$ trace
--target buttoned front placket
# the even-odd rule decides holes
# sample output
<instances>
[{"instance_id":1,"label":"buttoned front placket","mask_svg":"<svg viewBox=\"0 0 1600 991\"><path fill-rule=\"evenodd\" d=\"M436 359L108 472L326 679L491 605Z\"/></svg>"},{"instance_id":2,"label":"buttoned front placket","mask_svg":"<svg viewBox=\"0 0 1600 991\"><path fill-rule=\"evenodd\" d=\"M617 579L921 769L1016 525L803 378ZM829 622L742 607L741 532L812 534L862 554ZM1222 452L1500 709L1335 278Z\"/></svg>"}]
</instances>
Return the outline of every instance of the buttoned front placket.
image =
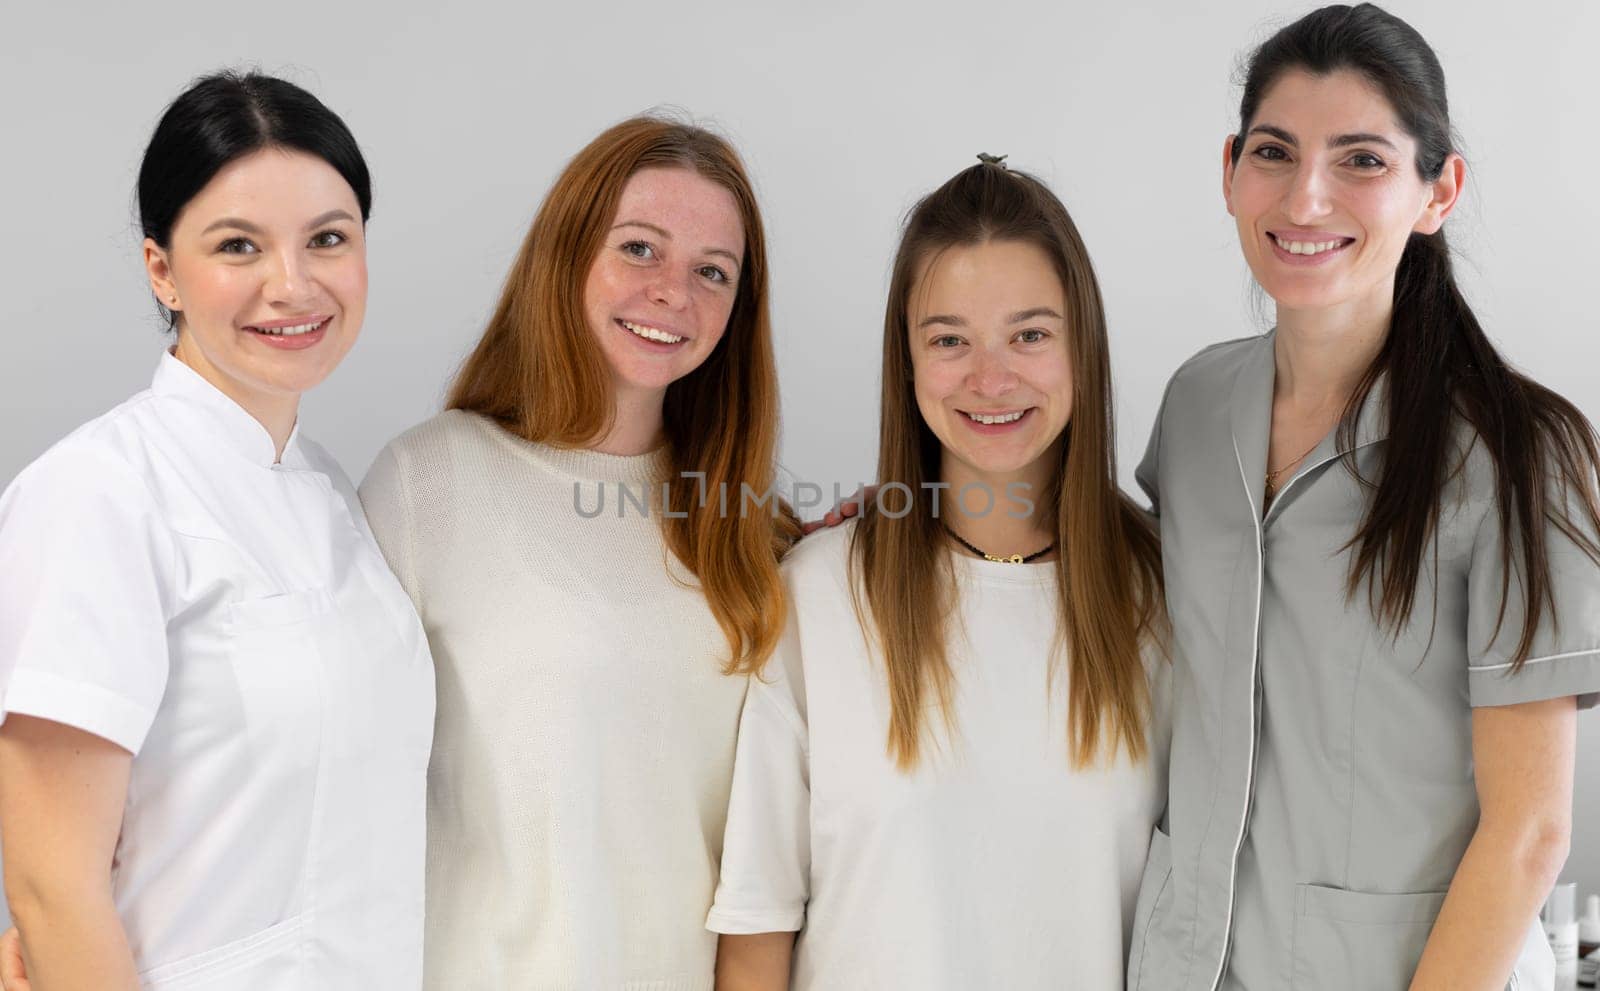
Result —
<instances>
[{"instance_id":1,"label":"buttoned front placket","mask_svg":"<svg viewBox=\"0 0 1600 991\"><path fill-rule=\"evenodd\" d=\"M1242 488L1241 497L1249 507L1253 540L1255 578L1246 600L1250 602L1249 731L1242 778L1244 787L1231 840L1227 845L1225 914L1209 988L1219 991L1226 976L1233 942L1239 860L1249 834L1260 752L1264 702L1263 663L1261 648L1263 594L1268 563L1267 532L1302 490L1315 482L1330 465L1383 438L1380 412L1384 402L1384 381L1380 381L1368 395L1358 416L1353 446L1340 451L1338 426L1331 430L1278 492L1271 505L1263 508L1275 381L1275 332L1265 336L1238 375L1230 406L1232 446ZM1220 759L1225 768L1232 762L1225 752Z\"/></svg>"}]
</instances>

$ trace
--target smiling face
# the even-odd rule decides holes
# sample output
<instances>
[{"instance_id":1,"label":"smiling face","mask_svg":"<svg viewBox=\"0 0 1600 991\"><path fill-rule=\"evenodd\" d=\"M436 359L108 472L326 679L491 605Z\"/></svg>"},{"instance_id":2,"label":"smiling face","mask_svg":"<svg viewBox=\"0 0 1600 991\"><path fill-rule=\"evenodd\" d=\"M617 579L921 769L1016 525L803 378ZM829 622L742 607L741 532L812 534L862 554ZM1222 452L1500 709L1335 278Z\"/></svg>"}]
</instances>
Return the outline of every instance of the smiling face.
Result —
<instances>
[{"instance_id":1,"label":"smiling face","mask_svg":"<svg viewBox=\"0 0 1600 991\"><path fill-rule=\"evenodd\" d=\"M630 177L621 194L615 218L590 269L584 289L584 312L608 365L619 407L659 407L668 385L693 371L710 355L725 332L736 295L746 236L737 202L729 190L687 168L647 168Z\"/></svg>"},{"instance_id":2,"label":"smiling face","mask_svg":"<svg viewBox=\"0 0 1600 991\"><path fill-rule=\"evenodd\" d=\"M986 481L1001 494L1006 483L1017 479L1037 485L1052 466L1056 447L1071 416L1073 384L1064 288L1050 257L1034 244L1016 241L991 241L976 245L951 247L926 260L910 291L907 312L915 397L921 415L943 447L941 479L957 488L971 481Z\"/></svg>"},{"instance_id":3,"label":"smiling face","mask_svg":"<svg viewBox=\"0 0 1600 991\"><path fill-rule=\"evenodd\" d=\"M158 298L177 313L177 356L263 422L287 414L291 423L299 395L324 380L353 345L363 322L367 288L364 233L355 191L334 168L317 156L273 147L242 156L225 166L185 205L173 227L167 249L147 239L144 246L147 271Z\"/></svg>"},{"instance_id":4,"label":"smiling face","mask_svg":"<svg viewBox=\"0 0 1600 991\"><path fill-rule=\"evenodd\" d=\"M1428 182L1417 173L1417 142L1403 130L1384 94L1357 72L1343 70L1321 75L1291 69L1267 90L1246 133L1238 163L1231 161L1231 135L1224 152L1224 192L1228 209L1235 219L1241 247L1254 276L1281 309L1314 310L1345 306L1382 310L1392 301L1395 272L1411 232L1435 233L1454 204L1460 177L1460 159L1452 155L1439 182Z\"/></svg>"}]
</instances>

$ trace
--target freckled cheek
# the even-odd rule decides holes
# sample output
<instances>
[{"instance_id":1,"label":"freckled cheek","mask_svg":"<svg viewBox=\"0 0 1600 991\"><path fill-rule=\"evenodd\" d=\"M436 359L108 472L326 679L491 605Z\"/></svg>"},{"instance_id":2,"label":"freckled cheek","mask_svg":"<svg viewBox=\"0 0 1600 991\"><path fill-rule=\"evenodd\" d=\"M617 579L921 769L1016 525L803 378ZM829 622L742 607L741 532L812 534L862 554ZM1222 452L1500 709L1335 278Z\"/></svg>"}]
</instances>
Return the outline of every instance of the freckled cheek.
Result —
<instances>
[{"instance_id":1,"label":"freckled cheek","mask_svg":"<svg viewBox=\"0 0 1600 991\"><path fill-rule=\"evenodd\" d=\"M603 260L594 264L585 285L586 308L594 315L602 318L609 316L609 312L631 295L633 288L629 283L628 274Z\"/></svg>"},{"instance_id":2,"label":"freckled cheek","mask_svg":"<svg viewBox=\"0 0 1600 991\"><path fill-rule=\"evenodd\" d=\"M707 300L700 300L695 304L696 314L692 318L699 331L700 337L715 346L726 333L733 306L733 300L729 298L714 298Z\"/></svg>"}]
</instances>

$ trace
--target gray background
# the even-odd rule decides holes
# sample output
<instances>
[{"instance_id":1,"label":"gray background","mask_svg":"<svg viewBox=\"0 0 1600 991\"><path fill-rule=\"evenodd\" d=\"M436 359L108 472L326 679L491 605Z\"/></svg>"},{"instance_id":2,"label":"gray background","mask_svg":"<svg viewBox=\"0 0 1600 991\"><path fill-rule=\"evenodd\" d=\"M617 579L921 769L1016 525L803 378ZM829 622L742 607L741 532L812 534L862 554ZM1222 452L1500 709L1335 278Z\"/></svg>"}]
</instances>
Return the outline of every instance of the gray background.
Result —
<instances>
[{"instance_id":1,"label":"gray background","mask_svg":"<svg viewBox=\"0 0 1600 991\"><path fill-rule=\"evenodd\" d=\"M1049 180L1073 212L1097 263L1109 309L1117 380L1122 474L1129 486L1167 376L1196 349L1264 327L1219 191L1220 148L1237 104L1234 71L1241 53L1310 6L1278 0L1128 4L1034 2L730 4L647 3L407 6L280 3L255 8L206 1L147 5L20 5L8 8L0 41L0 120L4 120L0 321L7 342L0 370L0 484L69 430L147 384L162 344L142 273L130 202L139 156L159 113L192 77L222 66L256 65L306 85L344 116L362 143L376 178L370 241L371 300L363 339L334 377L306 401L302 420L358 480L384 441L437 409L446 380L480 330L537 202L565 160L607 123L655 105L676 105L715 123L742 147L762 195L773 253L775 323L784 392L783 462L797 477L827 485L870 478L875 458L878 342L888 263L900 217L916 196L989 151ZM1388 5L1428 37L1443 61L1471 172L1466 205L1451 222L1465 286L1486 325L1511 359L1600 419L1600 338L1591 300L1600 216L1594 195L1600 6L1578 0L1395 2ZM1586 893L1600 890L1600 716L1582 718L1574 849L1566 874Z\"/></svg>"}]
</instances>

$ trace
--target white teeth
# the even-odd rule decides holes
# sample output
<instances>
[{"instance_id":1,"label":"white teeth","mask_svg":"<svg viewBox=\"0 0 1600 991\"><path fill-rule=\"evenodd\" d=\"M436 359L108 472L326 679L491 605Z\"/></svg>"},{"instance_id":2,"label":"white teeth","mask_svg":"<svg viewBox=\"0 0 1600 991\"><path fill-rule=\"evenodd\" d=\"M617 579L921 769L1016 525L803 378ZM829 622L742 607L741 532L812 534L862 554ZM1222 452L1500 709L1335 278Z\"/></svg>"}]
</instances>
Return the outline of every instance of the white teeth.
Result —
<instances>
[{"instance_id":1,"label":"white teeth","mask_svg":"<svg viewBox=\"0 0 1600 991\"><path fill-rule=\"evenodd\" d=\"M277 328L251 328L257 332L275 336L298 336L315 330L322 325L323 321L313 323Z\"/></svg>"},{"instance_id":2,"label":"white teeth","mask_svg":"<svg viewBox=\"0 0 1600 991\"><path fill-rule=\"evenodd\" d=\"M638 336L650 340L665 343L673 344L683 341L684 337L670 334L648 326L634 324L627 321L619 321L624 327Z\"/></svg>"},{"instance_id":3,"label":"white teeth","mask_svg":"<svg viewBox=\"0 0 1600 991\"><path fill-rule=\"evenodd\" d=\"M1010 423L1020 419L1026 411L1024 410L1006 414L990 415L967 413L968 417L979 423L988 425Z\"/></svg>"},{"instance_id":4,"label":"white teeth","mask_svg":"<svg viewBox=\"0 0 1600 991\"><path fill-rule=\"evenodd\" d=\"M1312 255L1322 253L1343 246L1343 240L1336 240L1321 242L1310 242L1288 241L1274 237L1275 242L1286 251L1292 254L1303 255Z\"/></svg>"}]
</instances>

